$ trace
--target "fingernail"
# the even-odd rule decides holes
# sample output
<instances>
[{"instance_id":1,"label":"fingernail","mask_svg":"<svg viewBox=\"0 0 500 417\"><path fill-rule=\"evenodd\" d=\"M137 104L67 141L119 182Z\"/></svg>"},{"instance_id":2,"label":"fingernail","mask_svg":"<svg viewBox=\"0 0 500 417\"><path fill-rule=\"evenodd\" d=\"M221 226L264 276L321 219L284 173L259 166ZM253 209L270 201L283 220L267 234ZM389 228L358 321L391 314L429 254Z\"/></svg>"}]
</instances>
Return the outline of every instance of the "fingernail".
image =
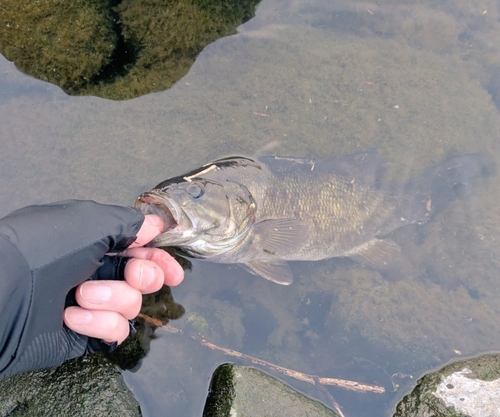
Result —
<instances>
[{"instance_id":1,"label":"fingernail","mask_svg":"<svg viewBox=\"0 0 500 417\"><path fill-rule=\"evenodd\" d=\"M141 265L140 273L139 284L141 288L146 289L150 287L150 285L154 282L156 273L156 268L148 265Z\"/></svg>"},{"instance_id":2,"label":"fingernail","mask_svg":"<svg viewBox=\"0 0 500 417\"><path fill-rule=\"evenodd\" d=\"M87 310L81 309L72 309L67 311L66 310L65 316L66 320L71 324L76 326L80 326L88 324L91 321L92 317L92 312Z\"/></svg>"},{"instance_id":3,"label":"fingernail","mask_svg":"<svg viewBox=\"0 0 500 417\"><path fill-rule=\"evenodd\" d=\"M80 286L80 294L83 299L87 302L93 304L101 304L107 301L109 301L112 295L112 292L110 287L99 282L95 281L96 282L86 282L85 284Z\"/></svg>"}]
</instances>

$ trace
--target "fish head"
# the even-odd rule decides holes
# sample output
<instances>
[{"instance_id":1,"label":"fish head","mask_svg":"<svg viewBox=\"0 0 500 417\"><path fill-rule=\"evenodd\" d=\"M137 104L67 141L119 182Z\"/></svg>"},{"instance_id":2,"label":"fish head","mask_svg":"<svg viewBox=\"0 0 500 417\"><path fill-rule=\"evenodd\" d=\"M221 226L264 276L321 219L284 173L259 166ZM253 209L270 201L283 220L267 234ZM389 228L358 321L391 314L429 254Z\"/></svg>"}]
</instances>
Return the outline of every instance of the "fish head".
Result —
<instances>
[{"instance_id":1,"label":"fish head","mask_svg":"<svg viewBox=\"0 0 500 417\"><path fill-rule=\"evenodd\" d=\"M245 186L236 182L228 181L217 181L205 178L177 177L163 182L152 190L139 196L136 201L136 207L145 214L157 214L164 220L165 226L164 232L155 238L150 244L159 247L178 247L190 256L204 258L230 250L239 244L244 238L255 221L256 204L254 198Z\"/></svg>"}]
</instances>

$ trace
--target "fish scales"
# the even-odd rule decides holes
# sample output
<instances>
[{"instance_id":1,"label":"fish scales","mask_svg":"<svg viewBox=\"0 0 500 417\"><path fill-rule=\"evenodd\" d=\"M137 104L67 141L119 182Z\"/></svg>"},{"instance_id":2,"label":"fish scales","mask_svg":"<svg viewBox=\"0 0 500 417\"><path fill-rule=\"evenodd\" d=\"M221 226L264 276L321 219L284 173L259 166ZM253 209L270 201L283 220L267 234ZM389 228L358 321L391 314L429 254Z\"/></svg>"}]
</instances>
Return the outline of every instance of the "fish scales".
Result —
<instances>
[{"instance_id":1,"label":"fish scales","mask_svg":"<svg viewBox=\"0 0 500 417\"><path fill-rule=\"evenodd\" d=\"M151 243L155 246L179 248L186 255L216 262L244 264L253 273L280 284L289 285L294 278L286 261L303 260L317 260L335 257L348 257L372 267L382 270L394 267L400 254L399 245L384 236L402 226L415 223L425 223L457 197L457 190L484 172L483 157L476 153L448 159L429 168L420 176L406 184L389 183L384 180L384 163L373 150L323 161L303 158L271 156L258 158L234 157L220 159L181 176L168 179L137 199L136 206L145 213L155 213L163 217L167 229Z\"/></svg>"}]
</instances>

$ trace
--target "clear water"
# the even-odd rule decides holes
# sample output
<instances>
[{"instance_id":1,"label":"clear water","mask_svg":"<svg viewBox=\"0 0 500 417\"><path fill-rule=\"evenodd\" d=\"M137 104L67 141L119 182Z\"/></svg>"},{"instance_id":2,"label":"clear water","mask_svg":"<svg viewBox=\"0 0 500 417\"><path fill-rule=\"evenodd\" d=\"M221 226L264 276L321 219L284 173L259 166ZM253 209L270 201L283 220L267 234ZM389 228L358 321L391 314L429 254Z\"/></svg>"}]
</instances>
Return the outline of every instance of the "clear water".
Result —
<instances>
[{"instance_id":1,"label":"clear water","mask_svg":"<svg viewBox=\"0 0 500 417\"><path fill-rule=\"evenodd\" d=\"M480 9L468 2L422 2L415 4L318 0L264 0L258 7L256 17L240 27L237 35L218 40L204 49L187 75L169 90L122 102L86 97L69 97L57 87L25 76L0 56L0 136L2 145L0 171L0 216L25 205L69 198L94 199L98 202L131 205L138 194L165 179L223 155L268 153L325 158L375 147L389 163L389 171L394 180L403 182L447 156L481 151L498 163L500 131L500 2L486 0ZM238 267L195 262L182 285L173 289L174 299L186 308L186 316L171 324L190 333L201 332L208 341L307 374L352 380L386 387L386 394L353 393L336 388L327 388L347 416L390 416L395 404L412 387L420 375L451 360L500 348L500 215L500 183L497 176L480 180L475 189L425 226L401 228L391 235L403 248L408 265L399 279L389 280L350 261L334 259L313 263L293 263L296 281L291 287L282 287L253 276ZM140 402L144 415L201 416L211 374L218 364L235 360L202 346L191 338L159 330L139 371L125 373L126 380ZM294 380L282 378L297 389L332 406L326 391Z\"/></svg>"}]
</instances>

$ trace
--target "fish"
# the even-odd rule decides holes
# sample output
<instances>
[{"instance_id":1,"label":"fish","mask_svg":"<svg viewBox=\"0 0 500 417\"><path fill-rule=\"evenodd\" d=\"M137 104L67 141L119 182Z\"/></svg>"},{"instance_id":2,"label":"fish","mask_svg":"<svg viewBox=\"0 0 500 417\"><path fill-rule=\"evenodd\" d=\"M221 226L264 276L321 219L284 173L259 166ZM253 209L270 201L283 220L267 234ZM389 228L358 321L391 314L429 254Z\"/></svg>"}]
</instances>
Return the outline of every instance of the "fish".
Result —
<instances>
[{"instance_id":1,"label":"fish","mask_svg":"<svg viewBox=\"0 0 500 417\"><path fill-rule=\"evenodd\" d=\"M339 156L326 160L311 158L272 156L255 157L235 156L218 159L182 175L167 179L137 198L135 206L145 214L158 214L164 219L165 230L151 242L151 247L176 248L184 256L222 263L243 265L251 272L278 284L289 285L293 282L293 274L287 261L315 261L334 257L348 258L381 271L397 268L401 253L401 247L386 235L405 225L426 223L469 188L469 182L483 174L485 164L481 154L470 154L449 158L427 169L419 176L407 183L400 184L385 180L386 165L373 149L352 154Z\"/></svg>"}]
</instances>

